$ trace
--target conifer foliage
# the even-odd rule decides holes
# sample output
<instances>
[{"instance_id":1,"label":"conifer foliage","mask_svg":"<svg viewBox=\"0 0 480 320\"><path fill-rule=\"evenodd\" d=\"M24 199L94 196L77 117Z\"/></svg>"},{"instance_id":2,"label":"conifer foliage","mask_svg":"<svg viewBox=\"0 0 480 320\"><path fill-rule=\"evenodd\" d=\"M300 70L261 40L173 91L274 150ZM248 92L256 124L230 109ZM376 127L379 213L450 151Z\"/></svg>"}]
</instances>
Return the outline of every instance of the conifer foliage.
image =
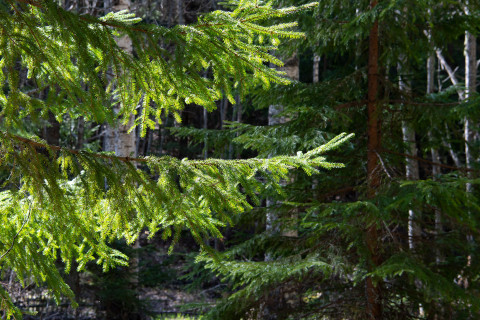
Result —
<instances>
[{"instance_id":1,"label":"conifer foliage","mask_svg":"<svg viewBox=\"0 0 480 320\"><path fill-rule=\"evenodd\" d=\"M232 284L236 291L210 311L209 316L214 319L260 318L265 319L478 319L480 307L478 296L480 286L479 277L479 163L478 151L479 97L475 93L465 102L463 79L468 74L463 51L466 31L478 36L479 1L321 1L314 15L306 15L302 18L308 41L291 45L288 57L294 49L305 63L300 73L304 82L254 94L250 108L265 109L272 105L281 105L286 122L271 126L231 123L230 127L237 136L233 141L265 156L309 148L343 131L354 132L356 136L349 148L345 147L335 155L345 162L346 169L319 176L294 175L286 186L287 197L277 206L279 231L252 235L223 253L226 264L221 266L205 254L199 257L207 266ZM313 82L309 83L306 64L319 59ZM426 70L426 61L436 54L440 58L438 70ZM292 237L285 236L284 229L293 226L298 233ZM245 214L244 221L261 216L258 211ZM467 135L464 130L467 121L474 126ZM402 127L410 127L408 138L402 135ZM270 262L263 259L265 252L274 257ZM417 176L409 174L416 161ZM434 78L435 85L427 86Z\"/></svg>"},{"instance_id":2,"label":"conifer foliage","mask_svg":"<svg viewBox=\"0 0 480 320\"><path fill-rule=\"evenodd\" d=\"M127 263L125 255L108 246L113 239L124 238L131 244L142 229L148 227L152 235L161 231L164 238L174 237L172 247L182 230L187 227L205 251L215 254L203 245L203 236L223 237L218 228L231 220L231 214L243 212L258 201L258 195L269 187L282 192L279 181L285 179L289 170L300 169L308 174L317 173L319 168L340 168L341 164L327 162L321 154L338 146L351 136L342 134L323 146L292 156L230 161L211 159L202 161L151 156L142 158L118 157L111 153L94 153L50 145L36 136L31 124L53 114L60 122L65 115L98 123L106 121L112 123L117 116L126 123L131 113L136 115L135 127L143 134L166 114L176 115L187 104L194 103L212 110L223 93L233 103L232 89L237 88L242 94L253 84L288 83L280 72L266 65L282 63L269 53L276 49L280 38L298 38L304 35L291 30L296 23L275 24L268 21L312 8L315 4L279 9L261 1L232 1L226 4L232 11L216 11L205 15L195 24L170 28L143 24L129 12L114 12L100 18L73 13L60 8L55 1L7 1L0 9L0 83L1 124L0 141L2 191L0 195L1 220L0 237L0 267L2 271L12 269L21 282L46 283L57 299L66 294L75 305L73 294L60 275L54 262L61 258L68 270L76 259L81 270L88 261L96 260L106 271L114 265ZM6 290L0 287L0 307L5 315L21 319L22 311L13 305ZM115 38L124 34L132 39L134 55L129 55L116 45ZM112 106L121 103L122 109L118 115L112 112ZM27 81L20 80L27 72Z\"/></svg>"}]
</instances>

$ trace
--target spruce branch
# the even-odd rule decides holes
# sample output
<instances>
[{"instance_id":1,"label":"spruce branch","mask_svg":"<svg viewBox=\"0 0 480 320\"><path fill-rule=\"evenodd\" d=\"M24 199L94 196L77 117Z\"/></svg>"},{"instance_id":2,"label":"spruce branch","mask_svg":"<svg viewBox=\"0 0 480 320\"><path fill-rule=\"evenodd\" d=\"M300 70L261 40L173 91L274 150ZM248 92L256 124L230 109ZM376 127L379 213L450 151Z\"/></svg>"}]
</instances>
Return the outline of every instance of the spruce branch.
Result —
<instances>
[{"instance_id":1,"label":"spruce branch","mask_svg":"<svg viewBox=\"0 0 480 320\"><path fill-rule=\"evenodd\" d=\"M3 259L13 248L15 244L15 242L17 238L20 234L28 222L30 218L32 208L32 204L30 200L30 202L29 207L27 211L27 214L21 226L17 232L14 236L12 240L12 242L10 246L0 257L0 264Z\"/></svg>"}]
</instances>

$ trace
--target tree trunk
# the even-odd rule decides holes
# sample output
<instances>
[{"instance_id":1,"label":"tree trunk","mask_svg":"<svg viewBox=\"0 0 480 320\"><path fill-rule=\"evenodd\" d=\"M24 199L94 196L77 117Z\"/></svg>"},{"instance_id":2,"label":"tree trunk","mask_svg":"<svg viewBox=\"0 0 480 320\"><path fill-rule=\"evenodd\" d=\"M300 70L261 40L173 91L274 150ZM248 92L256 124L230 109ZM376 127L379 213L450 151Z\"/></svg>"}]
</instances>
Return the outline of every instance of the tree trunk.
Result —
<instances>
[{"instance_id":1,"label":"tree trunk","mask_svg":"<svg viewBox=\"0 0 480 320\"><path fill-rule=\"evenodd\" d=\"M414 129L410 123L406 121L402 121L402 129L403 141L406 148L405 153L412 157L406 157L406 180L419 180L419 166L418 161L412 158L413 157L417 157L417 148ZM410 209L408 213L408 238L409 248L414 251L415 247L415 242L419 239L421 234L420 229L416 220L416 214L414 210ZM411 96L411 87L408 80L405 82L404 75L405 71L400 62L397 68L399 76L399 88L402 94L407 96Z\"/></svg>"},{"instance_id":2,"label":"tree trunk","mask_svg":"<svg viewBox=\"0 0 480 320\"><path fill-rule=\"evenodd\" d=\"M206 108L203 108L203 129L206 130L208 129L208 113ZM204 159L207 159L208 157L208 136L206 135L204 139L204 156L203 154Z\"/></svg>"},{"instance_id":3,"label":"tree trunk","mask_svg":"<svg viewBox=\"0 0 480 320\"><path fill-rule=\"evenodd\" d=\"M438 59L440 66L446 71L453 85L457 87L457 92L460 101L464 100L465 96L465 92L459 86L459 82L456 77L455 73L452 69L448 64L442 54L441 50L436 50L436 55ZM446 141L444 138L442 141L444 145L448 150L452 159L457 167L461 167L462 165L459 157L456 153L450 142L451 141L450 136L449 129L447 124L445 124L446 130L445 132L446 136Z\"/></svg>"},{"instance_id":4,"label":"tree trunk","mask_svg":"<svg viewBox=\"0 0 480 320\"><path fill-rule=\"evenodd\" d=\"M54 115L50 110L48 114L49 115L48 122L49 123L45 125L43 129L42 138L45 139L48 144L58 146L60 145L60 124L56 119Z\"/></svg>"},{"instance_id":5,"label":"tree trunk","mask_svg":"<svg viewBox=\"0 0 480 320\"><path fill-rule=\"evenodd\" d=\"M133 114L129 116L128 123L124 125L117 120L113 126L107 124L104 141L104 147L105 151L114 151L116 156L127 157L136 157L137 148L136 145L136 130L134 130L130 133L127 132L134 124L135 117ZM137 290L139 281L138 277L139 271L139 258L137 254L134 254L130 259L129 268L132 275L131 281L132 289ZM128 36L124 36L116 40L118 46L126 52L132 54L133 49L131 40ZM109 2L113 4L111 11L117 12L123 10L130 10L130 0L118 0L118 2ZM139 318L138 310L119 310L118 312L129 313L121 316L127 316L131 319ZM118 114L121 108L120 104L113 106L115 114ZM134 244L132 248L136 249L140 247L138 239ZM105 11L110 11L107 7Z\"/></svg>"},{"instance_id":6,"label":"tree trunk","mask_svg":"<svg viewBox=\"0 0 480 320\"><path fill-rule=\"evenodd\" d=\"M446 60L443 56L442 52L440 50L436 50L436 54L440 64L447 73L453 85L456 86L458 95L460 100L464 100L464 98L465 92L459 88L459 82L456 77L455 75L455 71L453 70L452 69L446 61Z\"/></svg>"},{"instance_id":7,"label":"tree trunk","mask_svg":"<svg viewBox=\"0 0 480 320\"><path fill-rule=\"evenodd\" d=\"M136 135L134 130L130 133L127 132L132 126L134 122L134 115L131 115L127 124L125 125L118 122L113 126L107 125L106 129L105 144L105 151L114 151L117 156L136 156ZM125 51L131 54L133 49L131 40L128 36L124 36L117 39L117 45ZM129 10L130 6L130 0L119 0L112 8L113 11ZM117 115L121 107L118 103L114 108L115 115L116 113Z\"/></svg>"},{"instance_id":8,"label":"tree trunk","mask_svg":"<svg viewBox=\"0 0 480 320\"><path fill-rule=\"evenodd\" d=\"M367 181L368 185L367 194L368 198L373 199L376 195L376 190L380 184L378 151L380 147L379 118L378 84L378 74L379 70L378 66L379 52L378 25L378 21L375 21L370 31L369 40L368 75L368 93L367 114L368 118L367 133L368 140L367 145ZM366 301L367 305L366 312L367 319L377 320L382 319L381 282L379 279L375 284L369 276L366 280ZM366 231L366 242L371 258L370 271L380 264L378 236L376 221L372 220ZM372 10L378 4L377 0L373 0L370 5Z\"/></svg>"},{"instance_id":9,"label":"tree trunk","mask_svg":"<svg viewBox=\"0 0 480 320\"><path fill-rule=\"evenodd\" d=\"M275 211L275 207L278 205L277 201L271 198L267 198L267 208L269 208L267 212L266 219L266 230L268 231L275 232L279 230L276 227L277 214ZM299 80L299 61L296 55L286 61L285 65L281 70L286 72L288 78L297 81ZM268 113L268 125L272 126L284 123L287 121L284 117L278 117L283 111L283 105L270 105ZM298 231L294 230L288 230L285 235L290 236L296 236ZM266 256L266 260L270 260L268 253Z\"/></svg>"},{"instance_id":10,"label":"tree trunk","mask_svg":"<svg viewBox=\"0 0 480 320\"><path fill-rule=\"evenodd\" d=\"M316 54L314 54L313 61L313 83L318 83L319 81L319 70L321 57Z\"/></svg>"},{"instance_id":11,"label":"tree trunk","mask_svg":"<svg viewBox=\"0 0 480 320\"><path fill-rule=\"evenodd\" d=\"M473 97L476 91L477 62L476 57L476 37L468 31L465 31L465 89L465 99L468 100ZM471 169L475 160L471 148L475 142L474 140L476 135L472 128L474 125L470 119L466 115L464 123L465 154L465 164L467 169ZM469 194L473 191L473 187L471 183L466 183L466 190ZM463 281L464 288L468 288L470 279L466 278ZM465 14L470 15L468 0L465 7ZM471 265L472 254L469 254L467 261L467 266ZM468 233L467 238L468 242L473 242L473 236ZM470 179L472 176L471 172L467 172L467 175Z\"/></svg>"},{"instance_id":12,"label":"tree trunk","mask_svg":"<svg viewBox=\"0 0 480 320\"><path fill-rule=\"evenodd\" d=\"M177 21L179 25L185 25L184 10L184 0L175 0L175 3L177 15Z\"/></svg>"},{"instance_id":13,"label":"tree trunk","mask_svg":"<svg viewBox=\"0 0 480 320\"><path fill-rule=\"evenodd\" d=\"M468 101L475 93L476 89L477 64L476 66L476 37L468 31L466 31L465 36L465 97ZM465 117L464 128L465 150L465 163L467 168L471 169L474 162L474 157L471 148L474 142L474 137L475 135L472 129L472 125L471 120L467 117ZM468 192L472 192L472 185L468 182L466 186ZM468 15L468 10L465 11ZM468 176L471 176L470 172Z\"/></svg>"},{"instance_id":14,"label":"tree trunk","mask_svg":"<svg viewBox=\"0 0 480 320\"><path fill-rule=\"evenodd\" d=\"M279 288L275 289L268 293L265 300L260 307L258 319L267 320L274 320L279 319L278 314L288 312L285 311L299 306L298 294L295 294L296 289L287 284ZM280 227L277 221L278 217L277 207L279 206L280 202L268 196L266 203L267 210L266 219L266 231L270 233L276 233L280 231ZM284 111L283 105L270 105L268 112L268 126L280 125L288 120L283 117L278 116ZM295 56L286 61L285 65L281 70L286 72L288 78L298 81L299 77L299 59ZM290 217L288 225L281 226L283 230L282 235L289 237L294 237L298 236L298 232L296 228L296 222L299 216L295 214ZM274 259L268 251L265 255L265 261L271 261ZM280 183L284 184L285 180Z\"/></svg>"},{"instance_id":15,"label":"tree trunk","mask_svg":"<svg viewBox=\"0 0 480 320\"><path fill-rule=\"evenodd\" d=\"M427 84L426 93L430 94L434 92L434 84L435 62L435 55L431 54L427 60ZM441 216L441 212L437 209L435 209L435 232L437 236L441 234L443 230L443 226ZM436 147L431 147L431 154L432 162L437 163L441 163L439 152ZM434 179L441 174L440 167L436 165L432 165L432 174ZM436 249L436 262L439 263L443 260L442 259L440 254L440 250ZM432 140L432 135L429 131L430 140Z\"/></svg>"}]
</instances>

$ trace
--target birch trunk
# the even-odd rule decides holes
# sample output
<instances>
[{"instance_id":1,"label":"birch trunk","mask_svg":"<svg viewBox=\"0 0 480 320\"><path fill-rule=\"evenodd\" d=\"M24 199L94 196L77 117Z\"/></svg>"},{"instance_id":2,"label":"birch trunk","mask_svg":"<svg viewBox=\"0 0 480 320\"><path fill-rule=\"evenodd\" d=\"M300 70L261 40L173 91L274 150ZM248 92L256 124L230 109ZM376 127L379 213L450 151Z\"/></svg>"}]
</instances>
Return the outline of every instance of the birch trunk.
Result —
<instances>
[{"instance_id":1,"label":"birch trunk","mask_svg":"<svg viewBox=\"0 0 480 320\"><path fill-rule=\"evenodd\" d=\"M459 87L459 82L456 77L455 73L446 61L442 54L441 50L436 50L436 55L438 59L440 65L447 73L453 85L457 87L457 92L460 101L465 100L465 91ZM447 140L445 141L443 138L443 143L448 150L452 159L457 167L461 167L462 165L459 156L457 155L450 142L451 140L448 126L445 123L446 131L446 136Z\"/></svg>"},{"instance_id":2,"label":"birch trunk","mask_svg":"<svg viewBox=\"0 0 480 320\"><path fill-rule=\"evenodd\" d=\"M417 148L415 136L415 131L410 123L406 121L402 121L402 132L404 145L406 149L405 153L412 157L406 157L406 165L405 167L407 180L419 180L419 166L418 161L412 158L417 156ZM421 232L417 222L416 212L411 208L408 212L408 238L409 248L414 251L415 247L415 243L420 238ZM400 62L397 68L399 76L399 88L403 95L410 96L411 92L411 87L408 80L406 81L404 77L405 70Z\"/></svg>"},{"instance_id":3,"label":"birch trunk","mask_svg":"<svg viewBox=\"0 0 480 320\"><path fill-rule=\"evenodd\" d=\"M133 126L134 120L134 115L131 115L127 124L125 125L118 123L113 126L106 125L106 132L104 149L107 151L114 151L117 156L136 156L136 135L134 130L130 133L127 131ZM117 39L118 46L128 53L132 54L132 42L130 38L126 36ZM119 0L118 3L112 6L113 11L129 10L130 6L130 0ZM114 108L115 115L116 113L117 115L121 107L118 103Z\"/></svg>"},{"instance_id":4,"label":"birch trunk","mask_svg":"<svg viewBox=\"0 0 480 320\"><path fill-rule=\"evenodd\" d=\"M269 294L266 301L260 305L258 319L267 320L275 320L281 318L277 316L283 310L300 305L300 295L296 294L296 289L287 285L279 289L272 290ZM278 217L277 208L281 202L269 197L266 201L267 212L266 215L266 231L270 233L275 233L280 231L280 227L277 221ZM288 120L280 116L284 109L283 105L270 105L268 112L268 126L274 126L284 123ZM281 70L286 72L288 78L295 80L299 80L299 59L295 56L286 61L285 65ZM282 226L283 231L281 235L289 237L294 237L298 236L298 232L296 228L296 222L299 216L295 214L290 217L290 222L286 225ZM273 261L271 253L265 253L265 261Z\"/></svg>"},{"instance_id":5,"label":"birch trunk","mask_svg":"<svg viewBox=\"0 0 480 320\"><path fill-rule=\"evenodd\" d=\"M465 98L468 100L473 97L476 91L477 62L476 57L476 37L467 30L465 34ZM465 162L467 169L471 169L474 162L474 156L471 148L474 143L475 131L471 128L474 126L471 120L466 115L464 123L465 154ZM466 190L469 194L473 191L473 187L471 183L466 183ZM466 278L463 281L464 288L468 288L470 279ZM472 257L470 254L467 259L467 266L471 266ZM465 14L470 15L468 0L465 9ZM473 236L469 233L467 236L467 240L471 242L473 241ZM470 170L467 175L470 179L472 176Z\"/></svg>"},{"instance_id":6,"label":"birch trunk","mask_svg":"<svg viewBox=\"0 0 480 320\"><path fill-rule=\"evenodd\" d=\"M468 31L466 31L465 36L465 99L470 99L475 94L476 88L477 65L476 64L476 37ZM464 122L465 155L465 163L467 168L471 169L474 162L474 157L471 148L474 142L474 134L471 121L468 117L465 117ZM466 188L468 192L472 192L472 185L467 182ZM468 10L466 10L466 14L469 14ZM468 176L471 176L470 172Z\"/></svg>"},{"instance_id":7,"label":"birch trunk","mask_svg":"<svg viewBox=\"0 0 480 320\"><path fill-rule=\"evenodd\" d=\"M313 83L318 83L319 81L319 70L321 57L316 54L314 54L313 63Z\"/></svg>"},{"instance_id":8,"label":"birch trunk","mask_svg":"<svg viewBox=\"0 0 480 320\"><path fill-rule=\"evenodd\" d=\"M267 198L266 205L268 209L266 217L266 230L270 232L275 232L279 230L276 225L276 221L278 217L275 207L279 204L277 201L271 198ZM284 108L282 105L270 105L268 112L268 125L273 126L281 124L286 122L286 118L278 116L283 112ZM297 81L299 80L299 63L298 58L295 56L286 61L285 65L281 70L286 72L288 78ZM284 234L286 236L297 236L297 232L293 225L291 230L287 230ZM267 254L265 260L271 260L271 257ZM293 221L295 217L292 217L292 221Z\"/></svg>"},{"instance_id":9,"label":"birch trunk","mask_svg":"<svg viewBox=\"0 0 480 320\"><path fill-rule=\"evenodd\" d=\"M116 156L129 157L136 157L137 147L136 148L137 142L135 129L130 133L127 132L134 125L135 116L131 114L126 125L123 124L118 121L112 126L107 124L106 127L104 143L104 149L107 151L114 151ZM137 290L139 281L138 277L139 271L139 258L137 253L130 258L129 267L132 277L131 284L134 290ZM117 44L121 49L130 54L132 54L133 49L131 40L128 36L124 36L116 39ZM118 2L108 2L112 4L111 11L117 12L123 10L130 10L130 0L118 0ZM124 310L124 312L132 312L127 315L131 319L135 319L139 317L135 310ZM118 104L113 107L115 114L118 114L121 108L121 104ZM134 250L140 247L138 239L133 246ZM110 11L110 9L106 7L106 11Z\"/></svg>"}]
</instances>

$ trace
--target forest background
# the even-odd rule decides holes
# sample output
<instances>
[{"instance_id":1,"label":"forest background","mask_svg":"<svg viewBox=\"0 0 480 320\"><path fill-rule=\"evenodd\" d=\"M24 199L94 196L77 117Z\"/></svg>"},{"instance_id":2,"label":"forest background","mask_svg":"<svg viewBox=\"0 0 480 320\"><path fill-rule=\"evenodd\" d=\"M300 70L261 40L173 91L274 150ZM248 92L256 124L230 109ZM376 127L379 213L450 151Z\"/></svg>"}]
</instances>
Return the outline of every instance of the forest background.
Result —
<instances>
[{"instance_id":1,"label":"forest background","mask_svg":"<svg viewBox=\"0 0 480 320\"><path fill-rule=\"evenodd\" d=\"M246 1L222 3L198 0L140 1L65 1L58 3L46 1L2 2L2 105L1 124L2 178L0 247L2 276L1 303L3 316L49 319L142 319L178 312L213 319L478 319L480 311L478 225L480 217L478 181L480 151L477 35L480 28L480 3L476 1L343 1L320 1L316 6L299 1L252 2ZM158 74L148 55L165 57L167 68ZM237 23L248 17L262 20L253 26ZM102 25L109 37L81 22ZM191 41L206 24L208 30L197 43ZM149 98L148 90L157 90L164 100ZM52 42L34 45L36 37L52 38ZM205 45L204 39L221 39L219 46ZM127 14L111 14L125 9L134 13L142 22ZM226 19L219 10L238 10ZM60 64L41 65L60 57ZM293 27L305 34L282 30ZM109 39L103 46L93 40ZM252 78L239 86L241 77ZM78 83L70 80L66 75L78 77ZM274 70L286 72L280 79Z\"/></svg>"}]
</instances>

